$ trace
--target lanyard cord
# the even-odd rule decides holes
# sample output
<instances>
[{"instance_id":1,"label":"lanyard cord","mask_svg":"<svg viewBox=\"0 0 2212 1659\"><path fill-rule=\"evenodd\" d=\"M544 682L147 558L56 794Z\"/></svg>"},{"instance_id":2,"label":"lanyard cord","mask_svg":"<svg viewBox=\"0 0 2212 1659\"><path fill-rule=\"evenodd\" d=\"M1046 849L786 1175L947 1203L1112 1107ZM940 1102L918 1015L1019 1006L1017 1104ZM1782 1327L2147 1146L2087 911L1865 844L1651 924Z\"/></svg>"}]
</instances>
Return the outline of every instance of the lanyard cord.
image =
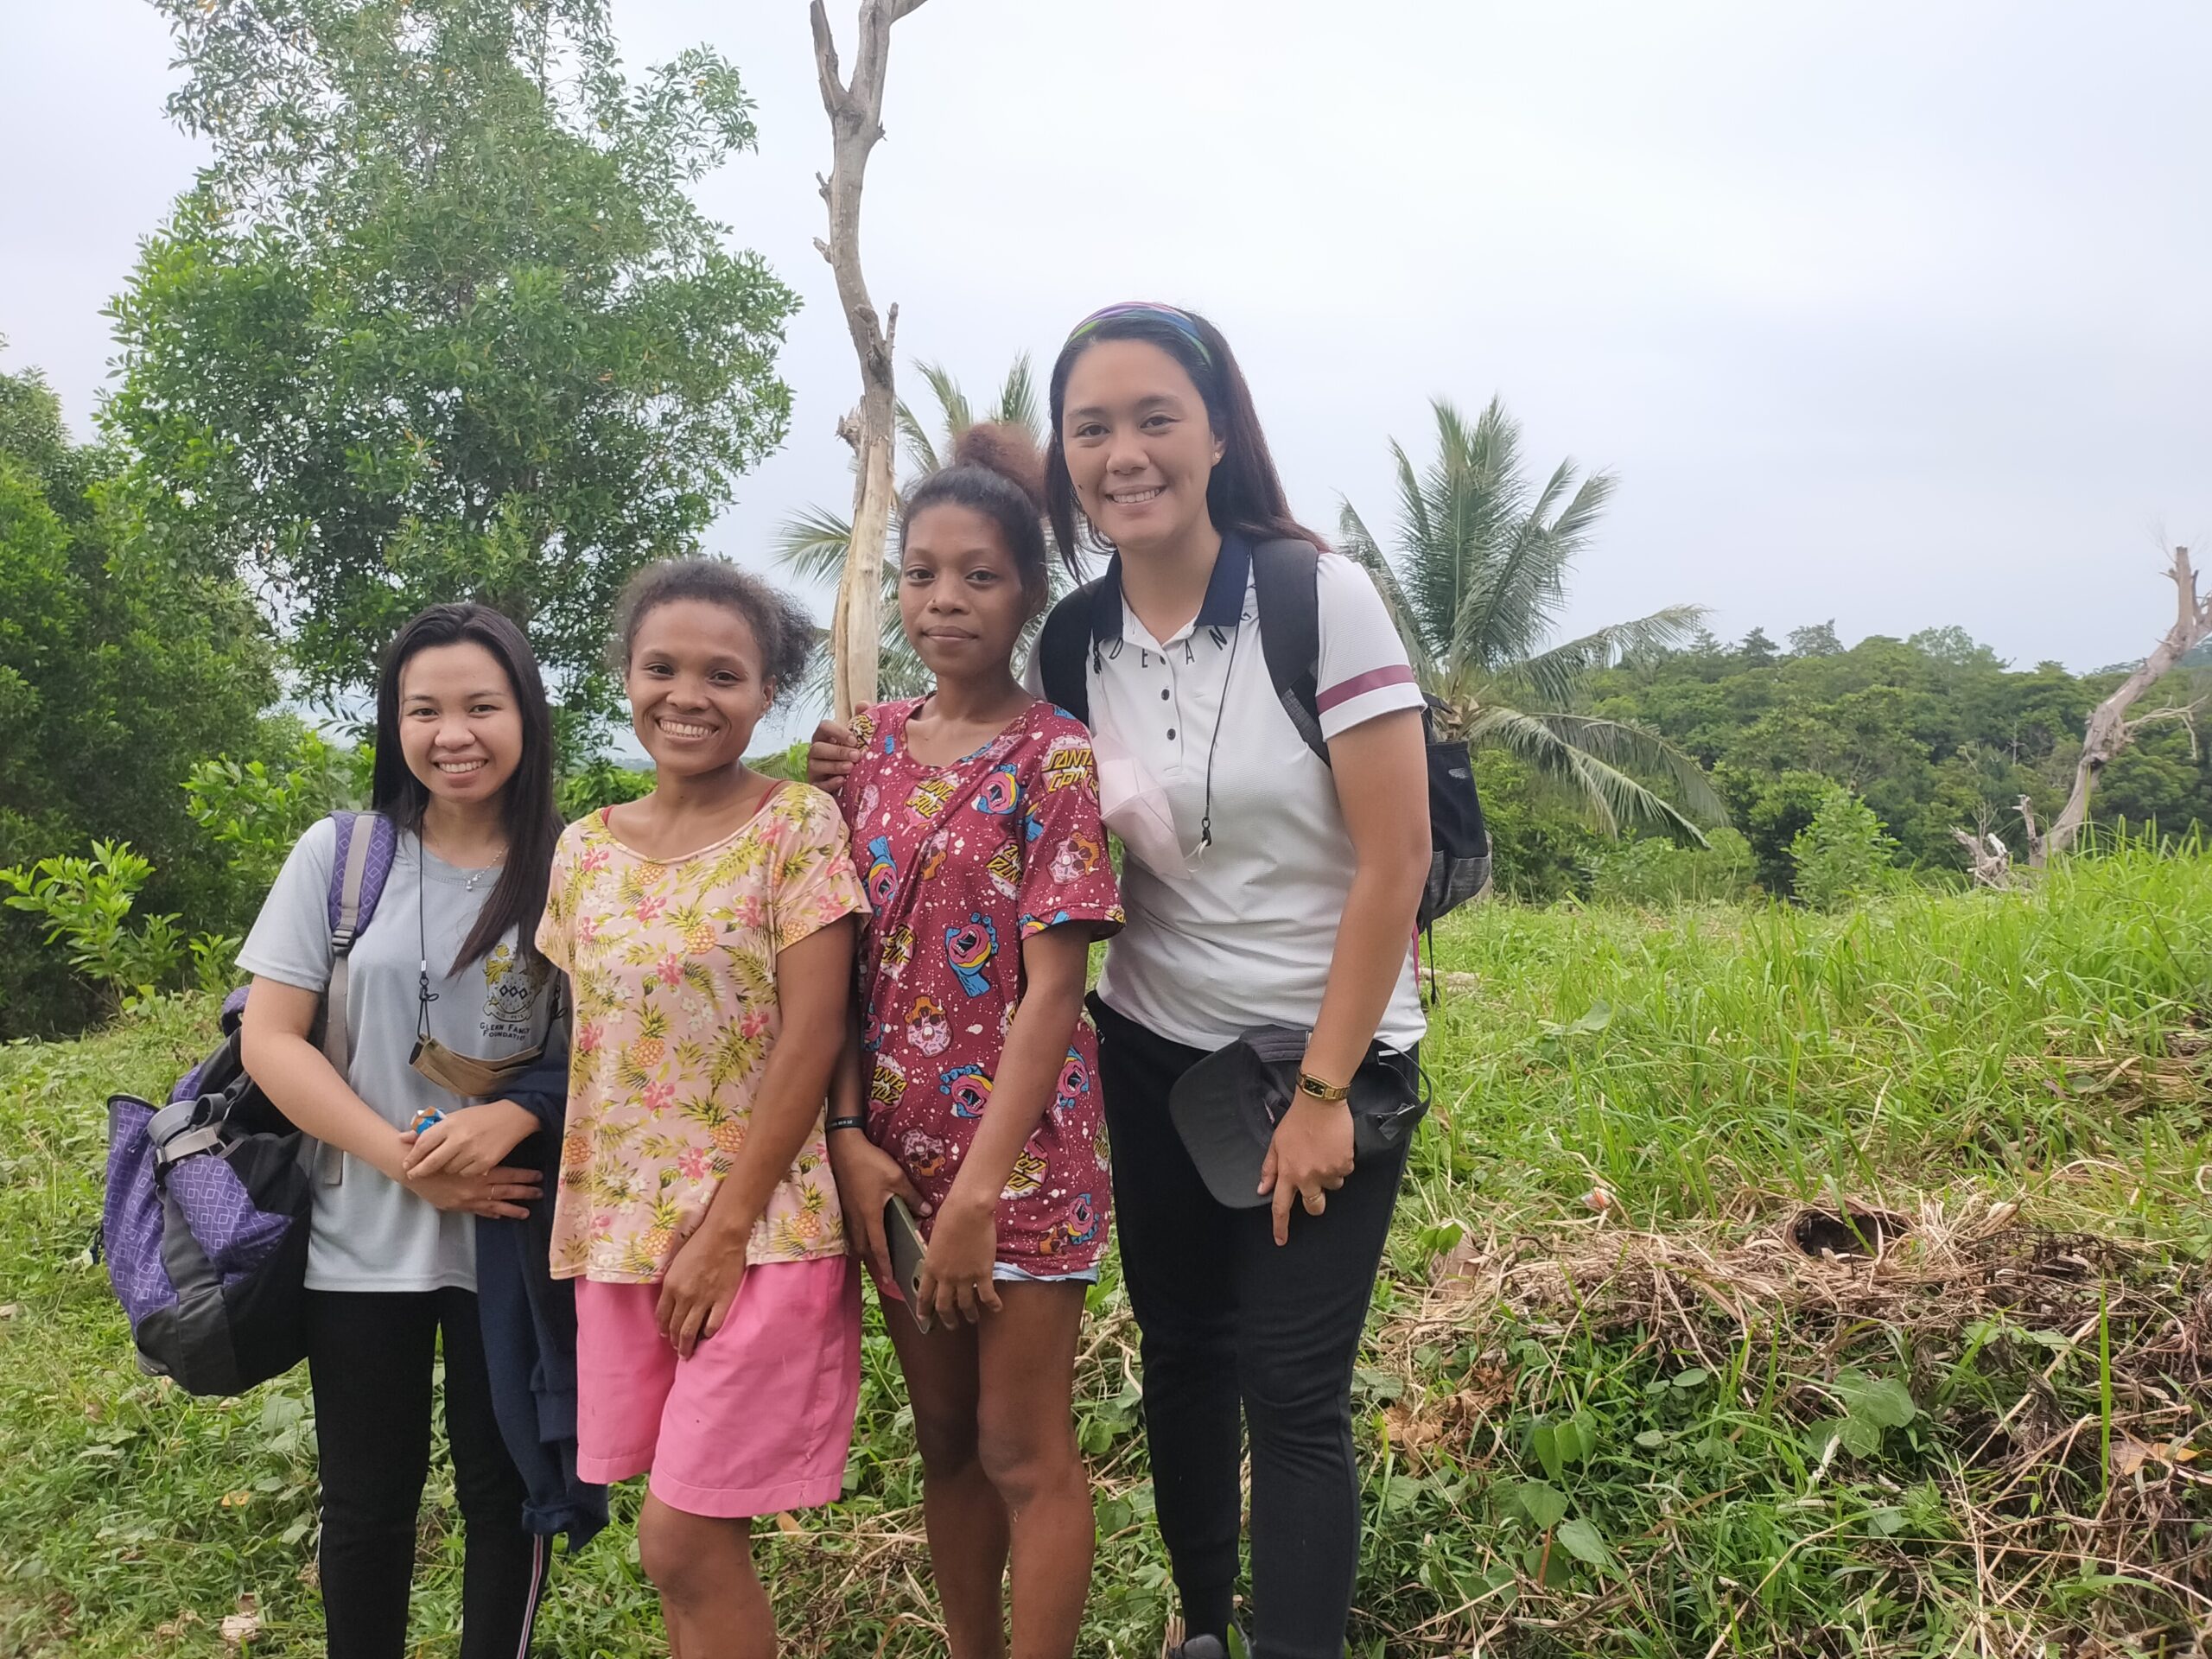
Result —
<instances>
[{"instance_id":1,"label":"lanyard cord","mask_svg":"<svg viewBox=\"0 0 2212 1659\"><path fill-rule=\"evenodd\" d=\"M418 995L418 1042L430 1041L429 1005L439 995L431 990L427 962L427 935L424 909L424 890L427 885L427 850L418 830L417 843Z\"/></svg>"},{"instance_id":2,"label":"lanyard cord","mask_svg":"<svg viewBox=\"0 0 2212 1659\"><path fill-rule=\"evenodd\" d=\"M1242 632L1241 626L1230 639L1230 656L1208 750L1199 849L1201 853L1211 845L1211 791L1213 764L1223 719L1229 698ZM1215 636L1218 642L1219 634L1217 629Z\"/></svg>"}]
</instances>

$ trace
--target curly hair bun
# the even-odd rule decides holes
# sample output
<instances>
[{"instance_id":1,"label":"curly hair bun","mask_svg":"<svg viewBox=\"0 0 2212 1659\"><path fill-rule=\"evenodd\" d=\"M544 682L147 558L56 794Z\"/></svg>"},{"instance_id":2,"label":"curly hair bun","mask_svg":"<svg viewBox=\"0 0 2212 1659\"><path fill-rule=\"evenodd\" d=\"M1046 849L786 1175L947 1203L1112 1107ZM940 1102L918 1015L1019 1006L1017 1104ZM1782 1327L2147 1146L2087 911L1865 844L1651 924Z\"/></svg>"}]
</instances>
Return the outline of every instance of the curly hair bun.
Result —
<instances>
[{"instance_id":1,"label":"curly hair bun","mask_svg":"<svg viewBox=\"0 0 2212 1659\"><path fill-rule=\"evenodd\" d=\"M951 461L955 467L971 466L985 469L1013 483L1033 504L1040 518L1045 512L1045 457L1033 435L1018 425L1004 423L980 423L970 426L956 442Z\"/></svg>"}]
</instances>

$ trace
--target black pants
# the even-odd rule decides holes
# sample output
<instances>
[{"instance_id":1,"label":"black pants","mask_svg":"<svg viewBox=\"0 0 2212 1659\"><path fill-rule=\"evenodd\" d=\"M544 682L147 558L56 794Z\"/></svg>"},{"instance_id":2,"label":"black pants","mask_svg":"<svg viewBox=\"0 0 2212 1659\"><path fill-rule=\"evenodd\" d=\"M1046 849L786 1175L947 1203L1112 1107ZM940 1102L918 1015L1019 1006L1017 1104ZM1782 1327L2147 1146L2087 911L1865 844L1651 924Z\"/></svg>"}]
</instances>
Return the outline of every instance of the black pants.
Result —
<instances>
[{"instance_id":1,"label":"black pants","mask_svg":"<svg viewBox=\"0 0 2212 1659\"><path fill-rule=\"evenodd\" d=\"M319 1564L330 1659L396 1659L407 1650L407 1623L419 1510L430 1453L433 1366L443 1332L445 1420L465 1531L461 1659L522 1659L544 1584L551 1540L526 1533L520 1524L526 1493L496 1424L474 1293L448 1289L421 1293L308 1293L308 1356L319 1446L322 1529Z\"/></svg>"},{"instance_id":2,"label":"black pants","mask_svg":"<svg viewBox=\"0 0 2212 1659\"><path fill-rule=\"evenodd\" d=\"M1239 1566L1241 1416L1250 1443L1254 1650L1260 1659L1340 1659L1359 1551L1360 1502L1351 1428L1350 1387L1355 1359L1405 1163L1405 1150L1358 1166L1318 1218L1294 1209L1286 1246L1274 1243L1270 1209L1226 1210L1210 1197L1167 1113L1171 1085L1205 1052L1170 1042L1094 1000L1122 1269L1141 1333L1145 1414L1159 1520L1191 1634L1221 1634Z\"/></svg>"}]
</instances>

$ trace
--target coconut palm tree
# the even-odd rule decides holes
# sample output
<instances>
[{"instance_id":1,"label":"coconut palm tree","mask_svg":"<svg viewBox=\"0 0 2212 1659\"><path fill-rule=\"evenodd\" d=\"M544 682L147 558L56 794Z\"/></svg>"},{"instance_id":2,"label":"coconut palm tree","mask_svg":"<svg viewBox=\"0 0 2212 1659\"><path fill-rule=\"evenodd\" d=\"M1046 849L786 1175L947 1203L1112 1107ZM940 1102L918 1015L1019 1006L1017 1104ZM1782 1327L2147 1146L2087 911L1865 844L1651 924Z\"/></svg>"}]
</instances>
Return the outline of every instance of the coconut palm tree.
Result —
<instances>
[{"instance_id":1,"label":"coconut palm tree","mask_svg":"<svg viewBox=\"0 0 2212 1659\"><path fill-rule=\"evenodd\" d=\"M1384 594L1426 690L1446 705L1439 721L1452 734L1504 748L1570 791L1605 834L1646 828L1700 842L1697 823L1724 822L1726 811L1696 760L1652 732L1627 722L1595 717L1578 709L1589 677L1630 650L1674 645L1689 638L1706 613L1701 607L1681 604L1560 644L1548 644L1565 601L1569 568L1588 544L1616 482L1608 472L1581 475L1569 459L1537 487L1525 468L1519 425L1495 397L1471 424L1446 400L1435 402L1436 458L1422 469L1393 441L1400 495L1395 556L1388 556L1349 501L1341 507L1340 549L1368 569Z\"/></svg>"},{"instance_id":2,"label":"coconut palm tree","mask_svg":"<svg viewBox=\"0 0 2212 1659\"><path fill-rule=\"evenodd\" d=\"M935 402L934 421L926 421L902 399L896 417L907 484L917 483L949 461L961 436L975 423L989 423L1017 426L1041 444L1044 432L1028 357L1017 356L989 406L978 414L950 372L932 363L915 365ZM851 536L850 518L824 507L810 505L788 518L776 534L774 551L779 564L809 580L834 585L843 569ZM887 699L919 696L930 690L931 677L904 637L899 615L897 549L886 546L878 695ZM810 671L806 689L810 696L827 697L830 670L825 653ZM1051 598L1057 600L1070 584L1066 572L1055 562L1047 568ZM894 518L901 509L894 499Z\"/></svg>"}]
</instances>

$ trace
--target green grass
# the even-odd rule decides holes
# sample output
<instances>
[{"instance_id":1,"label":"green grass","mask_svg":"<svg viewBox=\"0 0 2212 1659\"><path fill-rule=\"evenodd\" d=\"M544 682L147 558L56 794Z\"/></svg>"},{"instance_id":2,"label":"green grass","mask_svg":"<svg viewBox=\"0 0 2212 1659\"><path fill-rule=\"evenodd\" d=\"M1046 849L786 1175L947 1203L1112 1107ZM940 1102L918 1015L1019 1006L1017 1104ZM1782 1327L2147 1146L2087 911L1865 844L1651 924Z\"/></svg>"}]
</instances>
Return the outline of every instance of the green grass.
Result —
<instances>
[{"instance_id":1,"label":"green grass","mask_svg":"<svg viewBox=\"0 0 2212 1659\"><path fill-rule=\"evenodd\" d=\"M2129 852L2060 871L2029 894L1904 895L1834 918L1778 910L1480 909L1453 920L1440 943L1451 986L1425 1056L1438 1106L1421 1132L1356 1396L1369 1522L1354 1637L1359 1654L2181 1654L2212 1610L2212 1490L2191 1452L2212 1464L2212 1154L2206 1150L2212 861ZM260 1653L319 1653L311 1421L300 1376L233 1402L194 1402L137 1374L102 1273L84 1254L96 1217L106 1093L161 1087L207 1042L204 1004L162 1004L79 1044L0 1047L0 1453L10 1478L0 1517L0 1655L218 1654L221 1618L253 1597ZM762 1534L762 1560L793 1653L852 1656L942 1652L931 1624L912 1437L886 1341L872 1333L848 1500ZM1098 1485L1102 1545L1084 1653L1150 1656L1170 1605L1136 1424L1132 1328L1111 1276L1095 1295L1078 1414ZM541 1627L544 1651L569 1656L663 1652L626 1527L617 1525L561 1573ZM1783 1239L1801 1209L1847 1204L1910 1224L1878 1262L1807 1260ZM425 1651L451 1652L459 1589L450 1491L435 1473L416 1608Z\"/></svg>"}]
</instances>

